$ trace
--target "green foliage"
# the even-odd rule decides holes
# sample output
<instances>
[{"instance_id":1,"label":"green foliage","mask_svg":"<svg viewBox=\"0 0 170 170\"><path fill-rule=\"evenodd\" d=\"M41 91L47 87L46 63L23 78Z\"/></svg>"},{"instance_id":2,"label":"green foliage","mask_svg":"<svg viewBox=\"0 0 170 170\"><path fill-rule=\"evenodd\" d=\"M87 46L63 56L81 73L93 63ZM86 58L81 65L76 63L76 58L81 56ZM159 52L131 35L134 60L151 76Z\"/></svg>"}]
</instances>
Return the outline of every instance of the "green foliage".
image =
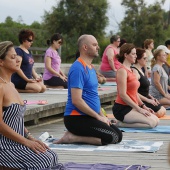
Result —
<instances>
[{"instance_id":1,"label":"green foliage","mask_svg":"<svg viewBox=\"0 0 170 170\"><path fill-rule=\"evenodd\" d=\"M44 17L44 24L46 29L51 33L59 32L60 34L61 32L64 37L65 43L62 48L62 55L65 56L69 56L73 54L77 51L77 45L76 43L79 36L83 34L90 34L94 35L97 39L99 41L104 38L104 30L108 23L108 19L106 15L107 10L108 6L107 0L92 0L94 1L88 0L62 0L56 5L57 6L52 8L52 12L45 12Z\"/></svg>"},{"instance_id":2,"label":"green foliage","mask_svg":"<svg viewBox=\"0 0 170 170\"><path fill-rule=\"evenodd\" d=\"M4 23L0 23L0 41L4 41L8 40L13 42L15 46L19 45L18 38L18 34L21 29L31 29L35 34L35 39L33 45L35 47L47 47L46 42L47 38L49 40L53 33L57 32L62 33L64 39L64 43L62 46L62 62L73 62L75 59L75 54L77 50L77 40L80 35L85 34L90 34L94 35L97 39L99 43L100 49L99 53L100 57L96 58L93 62L100 63L102 55L105 48L109 43L109 37L106 37L104 30L108 23L108 19L106 13L108 8L108 4L107 0L60 0L52 9L50 12L44 12L43 24L35 21L30 25L23 24L22 16L19 16L17 22L13 21L12 17L8 16ZM120 24L120 30L119 35L127 40L127 42L132 42L137 46L141 46L143 42L146 38L153 38L155 42L155 47L160 44L164 44L165 40L170 39L170 13L163 10L161 6L165 0L158 0L154 3L148 6L147 5L144 0L122 0L122 5L126 8L124 20ZM112 34L110 32L110 37Z\"/></svg>"},{"instance_id":3,"label":"green foliage","mask_svg":"<svg viewBox=\"0 0 170 170\"><path fill-rule=\"evenodd\" d=\"M21 24L14 21L13 20L10 16L8 16L5 21L5 23L0 23L0 41L11 41L16 45L18 45L18 33L21 28L26 27L27 27L25 24Z\"/></svg>"},{"instance_id":4,"label":"green foliage","mask_svg":"<svg viewBox=\"0 0 170 170\"><path fill-rule=\"evenodd\" d=\"M154 39L155 43L155 47L156 46L160 44L165 40L164 29L164 11L161 6L164 2L164 0L160 1L161 2L156 1L154 4L147 6L144 0L122 0L122 4L127 10L126 9L124 20L121 22L120 27L120 32L121 36L125 38L128 42L132 42L133 43L137 46L141 46L145 39L150 38Z\"/></svg>"},{"instance_id":5,"label":"green foliage","mask_svg":"<svg viewBox=\"0 0 170 170\"><path fill-rule=\"evenodd\" d=\"M15 46L19 46L18 35L21 29L31 29L35 34L35 40L33 44L33 46L38 47L46 47L46 41L48 37L48 33L47 31L43 29L42 24L41 24L36 21L35 21L29 26L20 22L22 19L21 17L19 22L12 21L14 20L9 16L8 16L5 21L4 23L0 23L0 41L11 41L13 42Z\"/></svg>"}]
</instances>

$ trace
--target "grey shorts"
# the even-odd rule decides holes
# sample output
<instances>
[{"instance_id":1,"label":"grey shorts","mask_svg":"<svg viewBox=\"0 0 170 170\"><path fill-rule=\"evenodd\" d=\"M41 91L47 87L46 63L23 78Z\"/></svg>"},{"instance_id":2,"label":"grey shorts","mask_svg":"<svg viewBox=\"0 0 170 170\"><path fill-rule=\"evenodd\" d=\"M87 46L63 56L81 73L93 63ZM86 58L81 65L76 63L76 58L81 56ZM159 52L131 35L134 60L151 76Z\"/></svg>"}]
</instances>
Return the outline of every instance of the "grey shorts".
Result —
<instances>
[{"instance_id":1,"label":"grey shorts","mask_svg":"<svg viewBox=\"0 0 170 170\"><path fill-rule=\"evenodd\" d=\"M106 71L99 70L100 73L107 78L115 78L116 76L116 72L112 70Z\"/></svg>"}]
</instances>

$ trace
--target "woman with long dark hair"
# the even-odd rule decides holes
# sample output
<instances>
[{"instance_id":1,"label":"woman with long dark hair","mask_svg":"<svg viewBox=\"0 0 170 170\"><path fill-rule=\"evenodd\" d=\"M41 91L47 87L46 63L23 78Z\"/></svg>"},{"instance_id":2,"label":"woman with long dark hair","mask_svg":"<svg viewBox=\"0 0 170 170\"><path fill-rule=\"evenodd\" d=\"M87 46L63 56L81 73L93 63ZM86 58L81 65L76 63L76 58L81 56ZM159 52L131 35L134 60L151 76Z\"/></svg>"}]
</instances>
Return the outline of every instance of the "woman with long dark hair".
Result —
<instances>
[{"instance_id":1,"label":"woman with long dark hair","mask_svg":"<svg viewBox=\"0 0 170 170\"><path fill-rule=\"evenodd\" d=\"M45 54L44 62L45 64L45 68L43 76L44 84L49 88L63 88L67 89L67 78L65 74L62 71L60 67L61 67L61 59L57 51L59 49L63 42L63 38L61 34L57 33L55 33L51 38L50 40L47 40L47 44L51 46L47 49L47 50Z\"/></svg>"}]
</instances>

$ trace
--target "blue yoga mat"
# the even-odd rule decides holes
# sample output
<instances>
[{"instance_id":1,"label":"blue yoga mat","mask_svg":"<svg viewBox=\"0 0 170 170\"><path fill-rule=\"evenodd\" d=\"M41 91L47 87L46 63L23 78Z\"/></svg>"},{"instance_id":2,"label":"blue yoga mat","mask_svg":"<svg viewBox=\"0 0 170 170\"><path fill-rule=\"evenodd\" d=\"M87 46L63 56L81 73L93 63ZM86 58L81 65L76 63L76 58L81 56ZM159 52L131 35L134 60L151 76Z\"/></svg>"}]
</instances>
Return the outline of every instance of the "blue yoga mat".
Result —
<instances>
[{"instance_id":1,"label":"blue yoga mat","mask_svg":"<svg viewBox=\"0 0 170 170\"><path fill-rule=\"evenodd\" d=\"M117 86L117 83L115 82L107 82L103 84L100 85L103 86Z\"/></svg>"},{"instance_id":2,"label":"blue yoga mat","mask_svg":"<svg viewBox=\"0 0 170 170\"><path fill-rule=\"evenodd\" d=\"M54 144L51 142L55 139L53 138L54 139L50 139L43 142L47 145L53 150L57 149L58 150L62 150L79 151L94 151L98 152L105 151L112 152L116 151L131 152L154 152L158 151L163 144L163 142L161 141L149 141L131 140L124 140L118 144L112 144L101 146L92 145L84 144Z\"/></svg>"},{"instance_id":3,"label":"blue yoga mat","mask_svg":"<svg viewBox=\"0 0 170 170\"><path fill-rule=\"evenodd\" d=\"M121 130L125 132L136 132L151 133L159 133L170 134L170 126L158 126L152 129L142 128L118 128Z\"/></svg>"}]
</instances>

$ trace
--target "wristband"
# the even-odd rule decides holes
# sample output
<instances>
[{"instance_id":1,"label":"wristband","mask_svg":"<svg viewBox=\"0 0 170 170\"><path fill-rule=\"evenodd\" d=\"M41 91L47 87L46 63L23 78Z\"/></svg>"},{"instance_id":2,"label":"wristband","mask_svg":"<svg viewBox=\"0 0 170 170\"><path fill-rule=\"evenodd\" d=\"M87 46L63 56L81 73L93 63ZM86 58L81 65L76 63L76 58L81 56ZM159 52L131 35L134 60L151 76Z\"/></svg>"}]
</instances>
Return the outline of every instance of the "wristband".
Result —
<instances>
[{"instance_id":1,"label":"wristband","mask_svg":"<svg viewBox=\"0 0 170 170\"><path fill-rule=\"evenodd\" d=\"M141 107L142 109L145 104L144 103L139 106Z\"/></svg>"},{"instance_id":2,"label":"wristband","mask_svg":"<svg viewBox=\"0 0 170 170\"><path fill-rule=\"evenodd\" d=\"M28 132L24 135L25 137L25 138L29 139L29 135L30 136L33 138L34 138L30 132Z\"/></svg>"}]
</instances>

